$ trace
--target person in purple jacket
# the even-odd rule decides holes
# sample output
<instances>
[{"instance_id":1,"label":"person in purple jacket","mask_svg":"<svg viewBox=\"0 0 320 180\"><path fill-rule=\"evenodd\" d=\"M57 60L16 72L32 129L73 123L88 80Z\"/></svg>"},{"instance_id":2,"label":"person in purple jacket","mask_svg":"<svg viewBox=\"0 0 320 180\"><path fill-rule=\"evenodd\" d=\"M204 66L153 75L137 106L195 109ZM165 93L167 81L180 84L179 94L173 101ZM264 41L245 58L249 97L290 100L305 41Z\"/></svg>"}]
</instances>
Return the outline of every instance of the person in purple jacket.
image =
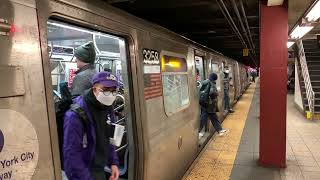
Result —
<instances>
[{"instance_id":1,"label":"person in purple jacket","mask_svg":"<svg viewBox=\"0 0 320 180\"><path fill-rule=\"evenodd\" d=\"M112 105L116 98L118 82L116 76L115 76L109 72L101 72L94 75L92 79L93 87L81 96L76 97L73 103L81 107L88 117L88 124L87 128L84 128L82 123L78 114L71 110L67 111L64 118L64 142L63 146L64 170L69 180L108 180L104 170L105 165L109 166L112 171L109 180L117 180L119 176L119 168L118 170L119 161L114 146L109 143L109 139L112 135L112 131L107 122L109 120L114 123L114 113Z\"/></svg>"}]
</instances>

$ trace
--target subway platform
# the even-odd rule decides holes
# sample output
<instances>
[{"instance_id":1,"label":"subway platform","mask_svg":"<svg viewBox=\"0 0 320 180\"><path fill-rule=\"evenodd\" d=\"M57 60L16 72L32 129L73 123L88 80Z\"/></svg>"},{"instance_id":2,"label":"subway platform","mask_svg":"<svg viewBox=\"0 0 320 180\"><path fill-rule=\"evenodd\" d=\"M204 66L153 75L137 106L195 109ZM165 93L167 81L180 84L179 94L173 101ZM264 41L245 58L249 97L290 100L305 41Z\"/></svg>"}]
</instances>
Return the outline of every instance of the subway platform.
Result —
<instances>
[{"instance_id":1,"label":"subway platform","mask_svg":"<svg viewBox=\"0 0 320 180\"><path fill-rule=\"evenodd\" d=\"M283 169L269 168L262 167L258 165L259 151L259 96L260 92L259 81L255 84L251 84L247 91L234 107L235 113L229 115L222 124L223 127L230 130L228 134L221 137L214 135L210 141L203 150L182 179L185 180L225 180L229 179L236 180L320 180L320 121L311 121L306 119L296 108L294 104L294 95L290 94L287 95L287 167Z\"/></svg>"}]
</instances>

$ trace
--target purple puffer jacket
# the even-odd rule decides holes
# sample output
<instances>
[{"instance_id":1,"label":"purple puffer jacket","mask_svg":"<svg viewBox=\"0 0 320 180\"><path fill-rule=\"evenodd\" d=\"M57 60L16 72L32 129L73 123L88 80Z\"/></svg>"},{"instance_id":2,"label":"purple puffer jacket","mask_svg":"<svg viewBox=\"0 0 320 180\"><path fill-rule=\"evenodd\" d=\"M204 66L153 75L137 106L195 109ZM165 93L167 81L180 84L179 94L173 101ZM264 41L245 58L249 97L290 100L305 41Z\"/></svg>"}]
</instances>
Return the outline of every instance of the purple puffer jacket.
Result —
<instances>
[{"instance_id":1,"label":"purple puffer jacket","mask_svg":"<svg viewBox=\"0 0 320 180\"><path fill-rule=\"evenodd\" d=\"M79 105L87 114L89 119L89 123L87 135L88 144L85 149L82 144L84 132L83 126L80 120L78 119L79 117L76 113L70 110L66 112L64 119L64 142L63 146L64 162L64 169L67 175L69 180L92 180L90 172L90 164L93 159L95 155L96 141L96 137L94 125L91 114L88 109L87 105L82 96L78 96L80 97L75 98L73 102ZM108 148L109 148L109 155L106 161L108 164L106 165L119 165L118 157L115 151L115 147L110 144ZM114 122L115 118L112 108L105 110L109 112L111 121Z\"/></svg>"}]
</instances>

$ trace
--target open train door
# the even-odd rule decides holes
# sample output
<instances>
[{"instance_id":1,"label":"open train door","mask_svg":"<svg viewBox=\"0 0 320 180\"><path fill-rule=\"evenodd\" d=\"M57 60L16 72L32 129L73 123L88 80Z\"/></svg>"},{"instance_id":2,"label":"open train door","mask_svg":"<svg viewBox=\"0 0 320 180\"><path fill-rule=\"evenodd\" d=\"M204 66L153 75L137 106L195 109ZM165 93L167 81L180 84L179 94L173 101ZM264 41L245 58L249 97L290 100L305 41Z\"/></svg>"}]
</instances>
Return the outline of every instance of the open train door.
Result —
<instances>
[{"instance_id":1,"label":"open train door","mask_svg":"<svg viewBox=\"0 0 320 180\"><path fill-rule=\"evenodd\" d=\"M202 83L204 81L208 75L206 74L207 72L206 65L207 67L208 62L206 58L205 53L201 52L202 51L195 50L195 54L194 59L196 75L196 93L199 94ZM209 124L208 122L210 121L207 121L205 125L205 127L200 130L199 131L199 146L202 147L206 142L210 134ZM200 121L201 109L199 104L199 110L200 114L199 113L198 120L200 126ZM198 104L200 103L196 103Z\"/></svg>"},{"instance_id":2,"label":"open train door","mask_svg":"<svg viewBox=\"0 0 320 180\"><path fill-rule=\"evenodd\" d=\"M235 75L236 71L235 71L236 69L234 64L229 64L229 77L231 78L230 83L229 93L230 101L230 107L232 107L235 102L236 94L236 82L235 77L236 77Z\"/></svg>"},{"instance_id":3,"label":"open train door","mask_svg":"<svg viewBox=\"0 0 320 180\"><path fill-rule=\"evenodd\" d=\"M58 138L54 104L60 99L59 83L65 81L71 87L77 66L74 61L74 49L83 44L89 41L93 41L96 53L95 66L96 71L109 71L116 75L119 82L118 100L115 109L118 113L115 123L120 124L125 126L125 133L124 138L120 146L116 148L120 161L120 179L143 179L143 145L141 142L142 136L136 128L141 126L141 121L139 124L140 115L139 100L134 49L135 40L131 37L135 36L133 31L126 26L110 19L106 18L115 16L112 12L104 11L102 7L106 4L92 3L83 3L79 0L72 3L56 1L50 1L46 2L37 0L39 25L40 29L43 64L48 111L49 115L50 135L52 143L51 146L53 153L54 166L56 179L59 179L65 175L61 171L60 164ZM105 169L106 173L110 172L110 168L106 166Z\"/></svg>"}]
</instances>

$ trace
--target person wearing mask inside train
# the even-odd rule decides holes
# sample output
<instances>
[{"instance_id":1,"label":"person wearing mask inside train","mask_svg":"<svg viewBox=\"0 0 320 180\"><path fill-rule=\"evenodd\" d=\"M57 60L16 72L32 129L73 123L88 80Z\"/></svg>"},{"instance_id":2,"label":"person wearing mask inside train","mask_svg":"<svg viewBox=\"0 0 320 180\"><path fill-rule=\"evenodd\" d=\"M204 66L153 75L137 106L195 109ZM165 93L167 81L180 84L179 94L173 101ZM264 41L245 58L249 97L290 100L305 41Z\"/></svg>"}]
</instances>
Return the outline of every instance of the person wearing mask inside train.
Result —
<instances>
[{"instance_id":1,"label":"person wearing mask inside train","mask_svg":"<svg viewBox=\"0 0 320 180\"><path fill-rule=\"evenodd\" d=\"M200 101L204 101L205 102L200 102L201 111L200 120L200 125L199 132L201 132L207 121L208 117L210 118L211 122L215 129L218 133L221 136L228 132L228 130L223 129L216 113L216 112L220 111L218 109L218 91L216 87L217 74L213 73L209 74L209 78L201 83L202 84L200 90ZM206 97L208 99L202 100L201 100L202 97ZM207 95L203 96L203 94Z\"/></svg>"},{"instance_id":2,"label":"person wearing mask inside train","mask_svg":"<svg viewBox=\"0 0 320 180\"><path fill-rule=\"evenodd\" d=\"M228 67L229 66L225 66L223 76L224 74L224 80L223 78L224 82L224 109L225 111L230 113L234 113L234 111L230 106L230 98L229 94L230 84L231 79L230 74L229 76L230 71Z\"/></svg>"},{"instance_id":3,"label":"person wearing mask inside train","mask_svg":"<svg viewBox=\"0 0 320 180\"><path fill-rule=\"evenodd\" d=\"M88 89L92 87L92 85L90 81L93 76L96 72L94 64L96 56L96 54L93 42L88 42L84 44L75 49L74 56L76 57L76 61L78 70L76 71L76 75L73 80L71 88L71 94L73 97L81 95Z\"/></svg>"},{"instance_id":4,"label":"person wearing mask inside train","mask_svg":"<svg viewBox=\"0 0 320 180\"><path fill-rule=\"evenodd\" d=\"M109 138L113 136L111 126L108 124L115 121L114 109L112 105L116 99L118 83L116 76L108 72L101 72L94 75L92 79L93 87L86 91L83 95L79 96L74 99L74 104L78 105L82 110L82 115L85 114L87 118L87 122L83 124L83 118L81 121L79 114L70 109L66 113L64 119L64 142L63 146L64 170L69 180L107 180L107 176L104 171L104 166L109 166L112 172L109 180L117 180L119 176L119 172L118 168L119 162L118 157L115 151L115 146L109 143Z\"/></svg>"}]
</instances>

